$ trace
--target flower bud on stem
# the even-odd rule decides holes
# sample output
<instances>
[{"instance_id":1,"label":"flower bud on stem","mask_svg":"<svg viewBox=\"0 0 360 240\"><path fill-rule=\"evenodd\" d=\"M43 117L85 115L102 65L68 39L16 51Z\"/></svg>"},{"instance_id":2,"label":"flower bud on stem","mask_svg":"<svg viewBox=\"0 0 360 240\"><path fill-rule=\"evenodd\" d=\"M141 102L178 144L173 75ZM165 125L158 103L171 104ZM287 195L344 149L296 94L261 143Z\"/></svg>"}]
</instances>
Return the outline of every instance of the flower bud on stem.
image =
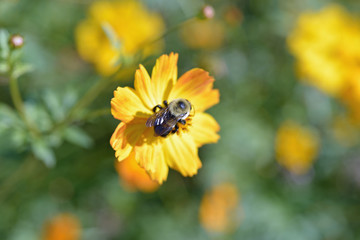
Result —
<instances>
[{"instance_id":1,"label":"flower bud on stem","mask_svg":"<svg viewBox=\"0 0 360 240\"><path fill-rule=\"evenodd\" d=\"M210 5L207 5L203 6L197 17L200 19L212 19L214 17L215 13L215 12L214 8Z\"/></svg>"},{"instance_id":2,"label":"flower bud on stem","mask_svg":"<svg viewBox=\"0 0 360 240\"><path fill-rule=\"evenodd\" d=\"M24 39L21 35L17 34L15 34L11 36L9 40L9 44L11 48L16 49L23 47L24 43Z\"/></svg>"}]
</instances>

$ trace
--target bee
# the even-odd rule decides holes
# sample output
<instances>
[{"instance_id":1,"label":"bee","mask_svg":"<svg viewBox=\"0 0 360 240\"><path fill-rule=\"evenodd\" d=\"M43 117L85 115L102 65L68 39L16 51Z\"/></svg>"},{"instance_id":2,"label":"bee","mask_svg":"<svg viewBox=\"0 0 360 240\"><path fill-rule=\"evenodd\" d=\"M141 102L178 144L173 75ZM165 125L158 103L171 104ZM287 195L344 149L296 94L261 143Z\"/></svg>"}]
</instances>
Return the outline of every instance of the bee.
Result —
<instances>
[{"instance_id":1,"label":"bee","mask_svg":"<svg viewBox=\"0 0 360 240\"><path fill-rule=\"evenodd\" d=\"M154 127L154 131L156 136L166 137L170 133L176 133L179 128L178 123L185 125L186 123L186 119L189 115L192 108L191 104L187 99L179 98L172 101L168 104L166 100L164 102L165 108L159 105L155 106L153 109L154 114L150 117L148 119L146 123L146 127ZM156 110L158 108L160 109L157 113Z\"/></svg>"}]
</instances>

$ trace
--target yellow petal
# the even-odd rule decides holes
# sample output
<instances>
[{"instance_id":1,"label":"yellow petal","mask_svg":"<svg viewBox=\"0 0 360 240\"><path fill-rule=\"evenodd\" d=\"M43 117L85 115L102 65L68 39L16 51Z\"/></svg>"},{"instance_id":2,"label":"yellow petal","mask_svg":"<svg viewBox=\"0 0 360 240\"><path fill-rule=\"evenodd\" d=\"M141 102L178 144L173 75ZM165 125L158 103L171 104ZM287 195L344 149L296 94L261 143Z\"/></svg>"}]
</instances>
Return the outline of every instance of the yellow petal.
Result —
<instances>
[{"instance_id":1,"label":"yellow petal","mask_svg":"<svg viewBox=\"0 0 360 240\"><path fill-rule=\"evenodd\" d=\"M162 144L158 144L155 148L155 154L153 160L153 165L157 167L153 170L155 171L148 171L149 176L150 174L151 179L155 180L161 184L167 179L167 177L169 169L166 163L166 162Z\"/></svg>"},{"instance_id":2,"label":"yellow petal","mask_svg":"<svg viewBox=\"0 0 360 240\"><path fill-rule=\"evenodd\" d=\"M133 147L129 144L127 142L124 136L124 132L126 128L126 124L122 122L117 126L117 127L110 140L110 144L115 151L115 155L118 160L121 161L129 156L130 153Z\"/></svg>"},{"instance_id":3,"label":"yellow petal","mask_svg":"<svg viewBox=\"0 0 360 240\"><path fill-rule=\"evenodd\" d=\"M154 132L152 128L148 128L144 133L140 140L139 140L134 148L135 154L135 158L139 165L145 169L148 173L152 179L157 181L161 184L167 178L168 172L168 167L166 164L164 154L162 147L160 138L154 136Z\"/></svg>"},{"instance_id":4,"label":"yellow petal","mask_svg":"<svg viewBox=\"0 0 360 240\"><path fill-rule=\"evenodd\" d=\"M191 134L197 146L199 147L205 144L212 143L216 143L220 137L217 133L220 129L220 127L216 121L210 114L198 112L195 115L192 119L192 124L190 128L189 126L189 131Z\"/></svg>"},{"instance_id":5,"label":"yellow petal","mask_svg":"<svg viewBox=\"0 0 360 240\"><path fill-rule=\"evenodd\" d=\"M196 111L203 111L219 102L219 91L213 88L214 77L209 76L208 72L201 69L192 69L181 76L170 93L169 97L169 101L178 98L184 98L190 101L194 106Z\"/></svg>"},{"instance_id":6,"label":"yellow petal","mask_svg":"<svg viewBox=\"0 0 360 240\"><path fill-rule=\"evenodd\" d=\"M114 92L114 97L111 101L111 112L114 117L115 118L127 123L139 120L142 121L148 117L153 114L151 110L146 108L134 90L134 89L127 87L118 87Z\"/></svg>"},{"instance_id":7,"label":"yellow petal","mask_svg":"<svg viewBox=\"0 0 360 240\"><path fill-rule=\"evenodd\" d=\"M164 147L166 155L166 160L169 166L174 169L180 172L184 176L191 176L195 175L202 164L198 156L197 148L195 143L191 135L186 133L182 133L181 135L174 134L164 139Z\"/></svg>"},{"instance_id":8,"label":"yellow petal","mask_svg":"<svg viewBox=\"0 0 360 240\"><path fill-rule=\"evenodd\" d=\"M134 85L137 92L138 93L140 98L147 107L149 109L151 109L158 104L162 103L161 102L157 102L155 98L154 97L154 92L153 87L151 84L150 76L148 74L147 70L140 64L139 68L140 69L136 70L135 79Z\"/></svg>"},{"instance_id":9,"label":"yellow petal","mask_svg":"<svg viewBox=\"0 0 360 240\"><path fill-rule=\"evenodd\" d=\"M144 122L136 124L126 124L122 121L117 127L110 140L110 143L113 148L116 152L115 153L116 158L120 161L121 161L128 157L136 143L145 130L146 127Z\"/></svg>"},{"instance_id":10,"label":"yellow petal","mask_svg":"<svg viewBox=\"0 0 360 240\"><path fill-rule=\"evenodd\" d=\"M152 82L154 91L156 98L157 104L161 104L164 100L168 100L168 96L177 79L177 66L178 54L171 53L168 55L163 55L157 60L152 72Z\"/></svg>"}]
</instances>

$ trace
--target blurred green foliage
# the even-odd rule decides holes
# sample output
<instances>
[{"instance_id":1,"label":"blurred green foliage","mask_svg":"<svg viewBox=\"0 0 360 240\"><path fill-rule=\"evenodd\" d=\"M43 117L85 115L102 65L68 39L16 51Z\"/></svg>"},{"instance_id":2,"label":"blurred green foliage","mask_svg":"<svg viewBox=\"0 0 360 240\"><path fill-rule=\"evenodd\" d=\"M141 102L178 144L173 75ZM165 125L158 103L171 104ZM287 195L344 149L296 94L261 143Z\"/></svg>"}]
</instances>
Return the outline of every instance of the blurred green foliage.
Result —
<instances>
[{"instance_id":1,"label":"blurred green foliage","mask_svg":"<svg viewBox=\"0 0 360 240\"><path fill-rule=\"evenodd\" d=\"M225 23L225 43L216 50L191 49L185 45L177 30L165 36L166 52L179 52L179 75L194 67L202 67L216 77L215 87L221 90L221 102L209 111L219 122L221 139L217 144L203 146L199 152L203 165L197 176L188 179L171 170L168 180L155 193L128 192L121 187L114 166L114 153L109 144L109 140L118 122L110 115L110 100L116 86L132 85L134 70L120 81L110 82L96 98L78 105L100 78L91 66L80 59L76 51L74 41L74 27L84 16L91 0L61 0L55 1L39 0L23 1L1 0L0 5L0 25L3 29L0 33L0 239L22 240L39 239L44 222L58 212L71 212L79 217L82 227L82 239L281 239L360 239L359 179L360 173L359 144L345 148L334 139L331 129L332 120L342 112L342 106L334 100L297 80L293 59L287 51L285 39L299 14L306 9L319 9L334 1L329 0L209 1L215 8L217 19ZM317 128L321 141L320 153L311 171L303 176L293 176L277 165L274 155L274 140L277 128L287 118ZM239 228L229 235L211 235L202 228L198 219L198 210L203 193L213 185L224 181L231 181L239 187L244 217ZM196 14L205 2L184 1L146 0L146 5L162 14L169 29ZM26 42L14 61L18 64L11 74L16 78L24 101L24 115L18 112L13 104L9 88L8 41L9 34L20 33ZM244 16L241 24L234 26L226 23L224 13L227 6L237 6ZM359 1L337 1L355 14L360 11ZM154 63L156 56L146 63L148 70ZM29 126L36 129L35 133L28 130ZM136 67L141 61L131 63Z\"/></svg>"}]
</instances>

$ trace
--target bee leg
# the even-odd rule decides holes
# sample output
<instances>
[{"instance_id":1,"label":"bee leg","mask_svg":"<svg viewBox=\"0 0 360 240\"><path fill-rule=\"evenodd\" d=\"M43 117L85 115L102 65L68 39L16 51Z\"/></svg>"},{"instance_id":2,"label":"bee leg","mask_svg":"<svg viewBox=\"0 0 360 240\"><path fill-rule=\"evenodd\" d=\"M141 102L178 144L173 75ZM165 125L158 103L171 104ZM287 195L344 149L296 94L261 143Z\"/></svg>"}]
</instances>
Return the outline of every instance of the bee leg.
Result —
<instances>
[{"instance_id":1,"label":"bee leg","mask_svg":"<svg viewBox=\"0 0 360 240\"><path fill-rule=\"evenodd\" d=\"M152 109L155 114L157 108L162 109L164 108L160 105L157 105Z\"/></svg>"},{"instance_id":2,"label":"bee leg","mask_svg":"<svg viewBox=\"0 0 360 240\"><path fill-rule=\"evenodd\" d=\"M165 107L168 107L168 103L167 100L164 100L163 103Z\"/></svg>"},{"instance_id":3,"label":"bee leg","mask_svg":"<svg viewBox=\"0 0 360 240\"><path fill-rule=\"evenodd\" d=\"M186 123L186 120L182 119L181 118L178 122L182 124L183 125L187 124Z\"/></svg>"},{"instance_id":4,"label":"bee leg","mask_svg":"<svg viewBox=\"0 0 360 240\"><path fill-rule=\"evenodd\" d=\"M179 127L177 124L176 124L173 130L172 129L172 133L176 133L178 131Z\"/></svg>"}]
</instances>

